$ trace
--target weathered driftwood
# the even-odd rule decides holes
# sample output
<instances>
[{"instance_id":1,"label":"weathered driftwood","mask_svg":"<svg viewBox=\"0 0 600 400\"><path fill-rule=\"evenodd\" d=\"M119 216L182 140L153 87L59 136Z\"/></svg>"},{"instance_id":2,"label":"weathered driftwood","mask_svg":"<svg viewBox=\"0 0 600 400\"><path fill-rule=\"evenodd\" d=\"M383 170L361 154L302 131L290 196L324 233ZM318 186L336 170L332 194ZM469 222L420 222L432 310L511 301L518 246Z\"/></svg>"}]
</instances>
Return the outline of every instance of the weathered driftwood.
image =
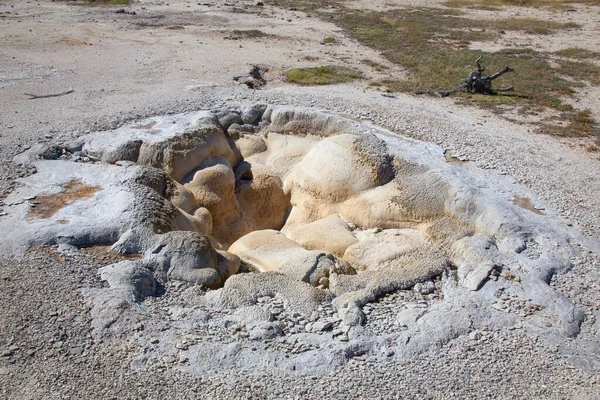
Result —
<instances>
[{"instance_id":1,"label":"weathered driftwood","mask_svg":"<svg viewBox=\"0 0 600 400\"><path fill-rule=\"evenodd\" d=\"M439 97L446 97L458 90L463 90L473 94L479 94L496 95L500 92L511 91L515 88L511 86L502 88L492 88L492 81L506 73L515 71L513 68L507 67L500 71L492 75L485 77L482 75L486 68L479 63L483 59L483 55L476 59L476 62L478 69L470 73L456 89L450 90L441 90L437 91L433 90L417 90L415 94L426 94Z\"/></svg>"},{"instance_id":2,"label":"weathered driftwood","mask_svg":"<svg viewBox=\"0 0 600 400\"><path fill-rule=\"evenodd\" d=\"M24 93L25 95L30 96L29 100L36 99L44 98L57 97L67 95L71 93L73 93L74 90L71 88L69 88L69 90L59 93L53 94L39 95Z\"/></svg>"},{"instance_id":3,"label":"weathered driftwood","mask_svg":"<svg viewBox=\"0 0 600 400\"><path fill-rule=\"evenodd\" d=\"M458 88L465 88L467 92L475 94L482 94L495 95L500 91L509 91L514 90L512 86L509 87L492 89L492 81L506 73L514 71L514 69L507 67L500 71L492 75L485 77L482 75L486 68L479 63L483 57L483 55L476 60L476 62L478 69L472 72L468 76Z\"/></svg>"}]
</instances>

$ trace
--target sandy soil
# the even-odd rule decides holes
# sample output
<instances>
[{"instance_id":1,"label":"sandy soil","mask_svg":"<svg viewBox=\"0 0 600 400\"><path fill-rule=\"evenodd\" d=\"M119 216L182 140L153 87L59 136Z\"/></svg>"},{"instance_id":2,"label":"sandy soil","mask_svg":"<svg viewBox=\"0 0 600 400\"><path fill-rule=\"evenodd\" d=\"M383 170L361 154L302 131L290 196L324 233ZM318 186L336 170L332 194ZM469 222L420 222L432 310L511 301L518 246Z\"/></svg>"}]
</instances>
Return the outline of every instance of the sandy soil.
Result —
<instances>
[{"instance_id":1,"label":"sandy soil","mask_svg":"<svg viewBox=\"0 0 600 400\"><path fill-rule=\"evenodd\" d=\"M94 273L96 267L112 261L88 252L67 260L45 250L0 259L0 396L7 398L278 398L400 398L594 398L600 388L600 348L598 344L600 289L598 283L600 224L600 166L597 153L584 151L589 142L535 135L536 126L527 122L513 123L485 111L456 106L451 99L418 98L408 95L385 97L367 85L368 80L331 87L300 88L286 83L281 74L288 68L336 63L358 68L374 80L385 76L361 62L366 58L389 67L385 75L404 73L373 51L348 38L338 27L298 12L257 5L257 1L138 1L127 7L92 7L69 2L0 1L0 200L15 186L15 179L30 172L11 163L13 156L39 141L67 141L89 131L115 127L130 119L237 103L262 102L315 107L370 122L413 137L437 143L448 151L449 158L467 168L481 169L493 181L513 180L515 189L504 194L507 199L525 198L551 218L573 226L573 238L586 247L570 274L554 278L553 285L587 311L581 336L572 340L573 360L555 356L553 347L527 332L497 333L471 347L463 337L437 355L427 355L391 366L370 365L369 360L355 360L335 376L296 379L238 375L234 381L220 382L192 378L176 371L132 372L128 362L136 350L127 342L96 343L89 337L89 314L79 290L82 286L101 285ZM576 11L549 15L551 19L583 23L581 31L549 40L530 37L508 37L504 39L554 51L577 42L580 48L599 49L600 8L575 6ZM251 64L268 67L266 88L254 91L233 81L233 77L246 74ZM371 1L353 1L352 6L380 10L394 6L433 5L440 1ZM271 36L254 39L231 39L233 30L259 29ZM579 92L579 103L598 112L595 88ZM41 95L64 92L72 87L73 94L30 101L25 93ZM517 11L521 17L546 17L544 10ZM340 43L326 46L320 42L330 35Z\"/></svg>"}]
</instances>

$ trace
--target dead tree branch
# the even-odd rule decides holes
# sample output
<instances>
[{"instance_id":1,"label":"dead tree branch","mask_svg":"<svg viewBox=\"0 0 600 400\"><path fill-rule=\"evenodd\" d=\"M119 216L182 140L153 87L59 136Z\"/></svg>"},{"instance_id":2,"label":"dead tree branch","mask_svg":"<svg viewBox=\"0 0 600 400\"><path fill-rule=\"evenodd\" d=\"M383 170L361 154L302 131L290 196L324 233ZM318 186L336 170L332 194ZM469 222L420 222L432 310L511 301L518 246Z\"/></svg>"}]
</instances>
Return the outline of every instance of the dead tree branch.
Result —
<instances>
[{"instance_id":1,"label":"dead tree branch","mask_svg":"<svg viewBox=\"0 0 600 400\"><path fill-rule=\"evenodd\" d=\"M477 70L472 72L453 90L443 90L437 91L424 89L416 91L416 94L426 94L439 97L444 97L448 96L457 90L463 90L473 94L479 94L496 95L501 92L511 91L515 89L511 86L502 88L492 88L492 81L506 73L513 72L514 69L507 67L500 71L492 75L485 77L482 75L486 68L480 63L484 56L482 55L476 59Z\"/></svg>"},{"instance_id":2,"label":"dead tree branch","mask_svg":"<svg viewBox=\"0 0 600 400\"><path fill-rule=\"evenodd\" d=\"M55 94L39 95L24 93L25 95L30 96L29 100L35 99L46 98L54 97L58 97L62 96L67 95L74 92L75 91L71 88L69 88L69 90L59 93Z\"/></svg>"},{"instance_id":3,"label":"dead tree branch","mask_svg":"<svg viewBox=\"0 0 600 400\"><path fill-rule=\"evenodd\" d=\"M502 88L501 90L492 88L492 81L506 73L515 71L513 68L507 67L500 71L492 75L485 77L481 74L485 71L485 67L480 64L483 55L476 60L476 62L478 69L472 72L468 76L459 87L461 88L465 88L467 92L474 94L481 94L496 95L498 91L505 91L512 90L512 87L508 88Z\"/></svg>"}]
</instances>

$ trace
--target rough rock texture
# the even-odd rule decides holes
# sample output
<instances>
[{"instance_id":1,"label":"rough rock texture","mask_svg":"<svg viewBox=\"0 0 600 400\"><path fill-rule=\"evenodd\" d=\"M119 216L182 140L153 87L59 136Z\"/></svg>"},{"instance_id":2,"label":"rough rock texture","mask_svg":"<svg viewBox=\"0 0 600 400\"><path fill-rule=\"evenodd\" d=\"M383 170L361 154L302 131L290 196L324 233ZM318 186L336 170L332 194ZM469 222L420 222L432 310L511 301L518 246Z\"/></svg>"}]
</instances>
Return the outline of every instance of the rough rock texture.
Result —
<instances>
[{"instance_id":1,"label":"rough rock texture","mask_svg":"<svg viewBox=\"0 0 600 400\"><path fill-rule=\"evenodd\" d=\"M347 248L357 243L358 241L347 223L336 214L333 214L324 218L305 225L300 225L293 228L289 227L285 227L282 232L305 248L312 250L317 250L319 249L327 251L342 258Z\"/></svg>"},{"instance_id":2,"label":"rough rock texture","mask_svg":"<svg viewBox=\"0 0 600 400\"><path fill-rule=\"evenodd\" d=\"M294 241L289 239L283 234L274 230L262 230L253 232L244 236L230 246L229 251L240 257L242 261L260 272L273 271L278 271L301 281L308 282L315 286L319 285L333 273L353 274L354 270L343 260L339 259L331 254L315 250L307 250Z\"/></svg>"},{"instance_id":3,"label":"rough rock texture","mask_svg":"<svg viewBox=\"0 0 600 400\"><path fill-rule=\"evenodd\" d=\"M166 178L160 171L154 171L150 168L136 165L119 166L75 163L58 160L56 161L37 161L35 165L37 173L23 180L23 185L6 199L8 216L0 221L0 228L11 230L14 234L0 244L4 252L14 251L27 245L44 245L65 243L80 246L114 242L129 229L136 227L145 227L156 232L164 232L172 229L173 219L177 212L167 199L163 197Z\"/></svg>"},{"instance_id":4,"label":"rough rock texture","mask_svg":"<svg viewBox=\"0 0 600 400\"><path fill-rule=\"evenodd\" d=\"M268 168L258 163L243 163L235 170L237 182L236 193L241 208L250 219L253 225L253 230L272 229L280 229L284 226L290 207L289 196L284 193L283 188L283 184L279 176Z\"/></svg>"},{"instance_id":5,"label":"rough rock texture","mask_svg":"<svg viewBox=\"0 0 600 400\"><path fill-rule=\"evenodd\" d=\"M39 172L22 181L24 186L9 197L8 216L0 222L25 227L2 245L9 250L28 244L90 245L109 242L115 252L144 254L141 259L119 261L102 269L101 276L111 287L88 291L95 337L113 336L141 318L140 313L173 291L178 294L179 308L167 307L173 326L156 337L157 352L135 358L135 368L146 368L157 357L175 357L178 338L201 328L221 337L219 344L189 345L185 369L193 373L218 375L226 368L272 372L282 368L291 374L308 375L332 372L351 359L366 354L376 357L404 359L439 347L481 325L493 329L517 323L514 317L502 316L497 299L510 294L528 310L539 310L537 318L551 319L553 328L548 337L573 337L580 332L585 314L548 284L552 276L568 269L574 250L565 233L540 219L527 219L519 207L480 190L480 176L446 163L441 149L333 115L298 108L252 105L162 117L155 117L108 132L97 132L82 138L77 145L83 155L114 164L72 162L74 156L39 146L18 159L22 163L35 162ZM411 292L412 287L421 299L406 303L406 311L392 317L394 329L378 325L368 305L389 294ZM27 210L24 202L62 198L57 212L39 203ZM45 153L57 155L61 160L38 161ZM248 343L275 343L260 350ZM281 349L288 345L293 356L282 356ZM242 316L241 306L257 319ZM390 333L386 338L377 335L378 329ZM62 247L64 255L76 250Z\"/></svg>"}]
</instances>

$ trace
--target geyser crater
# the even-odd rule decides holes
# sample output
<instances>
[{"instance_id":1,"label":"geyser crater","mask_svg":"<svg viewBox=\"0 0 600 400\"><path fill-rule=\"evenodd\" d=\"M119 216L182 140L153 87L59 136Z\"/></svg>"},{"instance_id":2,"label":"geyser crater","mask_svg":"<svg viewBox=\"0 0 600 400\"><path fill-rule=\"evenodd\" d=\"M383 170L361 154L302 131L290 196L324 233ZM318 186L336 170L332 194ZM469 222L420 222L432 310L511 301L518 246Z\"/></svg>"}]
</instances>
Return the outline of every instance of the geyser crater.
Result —
<instances>
[{"instance_id":1,"label":"geyser crater","mask_svg":"<svg viewBox=\"0 0 600 400\"><path fill-rule=\"evenodd\" d=\"M335 368L351 356L391 346L389 341L375 340L363 326L366 317L360 307L386 293L411 288L418 282L433 287L430 279L444 275L445 281L434 284L448 299L409 320L414 325L396 335L414 339L395 340L395 355L412 354L443 343L468 330L475 320L487 320L486 310L456 310L469 302L469 292L481 289L476 300L489 306L498 282L485 283L491 275L510 277L502 285L552 311L562 335L577 335L581 318L574 306L546 285L551 274L568 268L574 251L566 234L546 224L544 217L482 192L477 185L484 178L447 163L440 148L344 118L314 110L257 104L243 107L227 107L172 116L158 116L111 131L89 134L72 145L40 145L17 157L18 162L35 164L38 173L22 180L22 186L9 196L0 226L15 233L1 243L7 252L33 245L88 246L111 243L113 252L144 255L105 267L99 272L111 287L92 292L96 335L107 335L129 320L121 315L143 305L146 298L158 295L161 287L174 280L189 283L178 319L211 325L218 319L198 315L194 307L232 310L224 325L236 321L256 340L333 331L339 340L324 353L316 354L325 345L314 336L301 336L316 352L305 351L300 359L284 359L269 349L263 355L273 368L295 362L293 370L299 373L323 373ZM231 364L243 368L257 367L240 347L228 361L204 360L209 352L231 351L208 346L191 351L205 363L189 361L190 370L203 371ZM281 315L261 309L267 298L275 299L294 321L311 321L295 328L276 323ZM516 322L508 315L494 322L501 325ZM331 357L338 361L323 363L323 357ZM175 334L163 333L174 341ZM125 302L129 307L114 307Z\"/></svg>"}]
</instances>

